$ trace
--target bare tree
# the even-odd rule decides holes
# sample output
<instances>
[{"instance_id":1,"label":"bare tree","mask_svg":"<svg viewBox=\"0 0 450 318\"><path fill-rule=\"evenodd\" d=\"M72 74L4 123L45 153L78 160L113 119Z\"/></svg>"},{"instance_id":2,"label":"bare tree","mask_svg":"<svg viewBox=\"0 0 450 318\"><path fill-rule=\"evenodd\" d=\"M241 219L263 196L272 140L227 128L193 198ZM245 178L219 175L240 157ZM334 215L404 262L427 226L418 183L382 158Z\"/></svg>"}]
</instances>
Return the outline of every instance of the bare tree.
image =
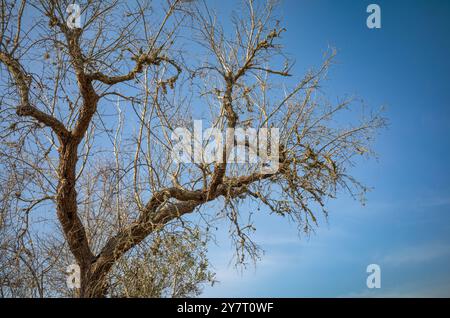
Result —
<instances>
[{"instance_id":1,"label":"bare tree","mask_svg":"<svg viewBox=\"0 0 450 318\"><path fill-rule=\"evenodd\" d=\"M229 219L239 261L245 262L245 255L256 256L259 248L251 241L251 212L240 208L243 202L252 201L265 205L274 213L292 218L307 233L316 222L316 208L324 211L325 199L334 197L341 188L357 196L367 190L346 172L358 155L371 156L370 144L372 136L385 123L378 115L350 112L348 125L342 122L340 114L360 104L349 98L331 104L320 91L320 84L326 77L335 52L328 53L322 66L310 71L292 85L292 79L283 83L279 80L291 77L292 64L283 52L280 42L284 29L276 17L275 2L246 1L225 26L204 1L171 1L152 4L144 1L92 0L80 3L82 21L78 27L67 23L67 9L71 1L30 1L12 2L3 0L1 11L0 50L1 73L1 168L10 185L2 194L2 211L21 210L26 217L21 223L25 234L32 225L49 238L55 229L48 211L54 210L66 244L81 270L80 297L103 297L111 290L111 295L137 295L126 283L114 290L114 269L123 270L122 257L131 254L147 258L146 239L171 226L180 227L191 220L187 215L195 212L208 225L220 216ZM174 163L172 132L178 127L191 128L196 117L225 133L227 129L279 127L280 145L270 144L270 151L279 153L279 170L268 173L261 170L262 162L255 164L233 164L231 160L237 141L228 139L220 158L213 163ZM158 279L157 268L142 272L138 262L126 264L147 279ZM255 146L245 140L242 145L249 151ZM189 258L178 258L179 270ZM175 288L171 296L187 294ZM175 273L167 273L173 280L180 276ZM153 295L166 294L164 288Z\"/></svg>"}]
</instances>

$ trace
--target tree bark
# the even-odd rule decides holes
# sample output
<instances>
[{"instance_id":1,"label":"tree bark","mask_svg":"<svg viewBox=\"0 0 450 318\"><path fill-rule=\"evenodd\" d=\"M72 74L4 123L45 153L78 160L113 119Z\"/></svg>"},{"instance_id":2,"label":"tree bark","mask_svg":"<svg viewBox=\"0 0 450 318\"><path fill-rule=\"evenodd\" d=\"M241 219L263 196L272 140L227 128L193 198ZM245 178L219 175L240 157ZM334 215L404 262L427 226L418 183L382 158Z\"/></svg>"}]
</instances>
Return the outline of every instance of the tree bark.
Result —
<instances>
[{"instance_id":1,"label":"tree bark","mask_svg":"<svg viewBox=\"0 0 450 318\"><path fill-rule=\"evenodd\" d=\"M78 296L81 298L102 298L106 297L107 292L108 288L106 277L109 270L101 272L97 271L93 271L94 267L92 265L87 268L81 269L81 276L80 287Z\"/></svg>"}]
</instances>

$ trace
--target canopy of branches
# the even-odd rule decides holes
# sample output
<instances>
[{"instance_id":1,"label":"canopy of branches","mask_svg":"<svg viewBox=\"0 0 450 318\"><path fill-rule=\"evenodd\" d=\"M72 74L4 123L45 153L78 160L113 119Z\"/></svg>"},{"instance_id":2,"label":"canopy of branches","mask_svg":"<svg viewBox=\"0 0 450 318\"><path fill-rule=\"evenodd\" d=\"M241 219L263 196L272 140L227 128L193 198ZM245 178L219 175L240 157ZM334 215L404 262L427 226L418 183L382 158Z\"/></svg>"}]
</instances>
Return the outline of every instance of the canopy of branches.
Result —
<instances>
[{"instance_id":1,"label":"canopy of branches","mask_svg":"<svg viewBox=\"0 0 450 318\"><path fill-rule=\"evenodd\" d=\"M294 74L293 62L283 49L283 34L287 31L278 17L275 1L242 1L231 17L218 16L206 1L140 1L98 0L80 1L80 24L67 23L72 1L2 1L0 32L0 229L1 233L0 276L1 290L8 295L44 296L67 295L64 285L64 267L72 263L79 264L81 271L81 288L75 293L81 297L118 296L178 296L198 294L200 283L214 280L207 266L202 235L217 219L228 219L239 263L258 256L258 246L251 240L253 212L242 205L265 206L264 211L292 219L302 232L308 232L316 226L318 213L325 212L326 199L333 198L343 189L358 197L367 189L349 174L349 168L361 157L373 155L371 148L372 137L384 123L383 118L366 110L353 97L330 102L320 89L335 55L333 49L325 55L323 63L304 74ZM279 144L270 144L278 150L278 170L265 174L258 163L235 164L230 161L234 144L233 140L226 144L217 162L174 163L172 132L180 126L192 131L195 118L203 120L204 125L225 132L227 128L279 128ZM26 284L10 269L16 267L29 272ZM244 148L250 151L253 145L244 141ZM146 282L137 286L134 279Z\"/></svg>"}]
</instances>

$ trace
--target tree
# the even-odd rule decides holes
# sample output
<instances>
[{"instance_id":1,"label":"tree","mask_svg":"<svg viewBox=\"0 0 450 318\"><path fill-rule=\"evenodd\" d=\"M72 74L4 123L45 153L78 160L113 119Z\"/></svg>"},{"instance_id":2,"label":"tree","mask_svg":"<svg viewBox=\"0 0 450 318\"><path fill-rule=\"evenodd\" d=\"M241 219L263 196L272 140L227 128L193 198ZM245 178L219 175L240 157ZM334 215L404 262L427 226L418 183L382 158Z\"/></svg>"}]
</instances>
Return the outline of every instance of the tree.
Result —
<instances>
[{"instance_id":1,"label":"tree","mask_svg":"<svg viewBox=\"0 0 450 318\"><path fill-rule=\"evenodd\" d=\"M196 214L208 224L218 216L229 218L239 261L246 262L246 254L255 257L258 251L250 236L253 228L249 219L250 212L240 208L243 202L250 201L265 205L274 213L292 218L307 233L317 221L316 208L325 211L325 199L334 197L341 188L355 195L367 190L346 171L359 155L370 156L371 137L385 122L376 114L357 116L353 113L346 117L357 124L345 125L337 119L341 113L360 105L352 99L344 99L335 104L328 102L319 89L332 62L334 51L329 53L321 67L307 72L294 86L287 79L283 85L279 80L291 77L292 63L283 52L280 42L284 29L276 18L275 2L244 2L225 28L204 1L172 1L160 3L92 0L80 4L82 20L79 26L68 23L66 11L71 1L41 1L2 2L0 61L2 66L1 126L2 146L2 171L11 173L11 191L7 190L2 197L3 210L22 209L26 216L25 228L35 225L28 217L32 211L56 210L58 224L68 248L81 271L81 285L78 295L82 297L101 297L107 295L115 265L120 272L122 257L139 250L149 237L171 226L183 227ZM179 126L192 131L192 119L199 118L225 134L228 129L249 128L279 128L279 143L267 142L271 154L278 153L277 170L268 172L266 158L250 140L227 139L218 159L191 163L173 162L174 132ZM258 163L234 164L231 159L238 145L257 155ZM44 231L48 238L55 230L47 224ZM144 277L154 277L159 273L145 272ZM140 264L132 263L133 270L139 270ZM202 148L212 141L208 139L201 144ZM118 295L126 295L123 288Z\"/></svg>"}]
</instances>

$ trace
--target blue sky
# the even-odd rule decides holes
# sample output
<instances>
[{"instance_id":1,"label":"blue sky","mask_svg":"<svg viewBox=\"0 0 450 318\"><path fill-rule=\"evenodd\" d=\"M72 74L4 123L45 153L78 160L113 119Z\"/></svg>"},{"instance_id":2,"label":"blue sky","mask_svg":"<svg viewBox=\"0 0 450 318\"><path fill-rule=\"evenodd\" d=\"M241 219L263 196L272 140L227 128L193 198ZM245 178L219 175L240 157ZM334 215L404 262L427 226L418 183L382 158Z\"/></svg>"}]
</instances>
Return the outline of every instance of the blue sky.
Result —
<instances>
[{"instance_id":1,"label":"blue sky","mask_svg":"<svg viewBox=\"0 0 450 318\"><path fill-rule=\"evenodd\" d=\"M308 238L298 236L296 226L279 217L271 216L262 211L257 214L255 241L261 245L266 253L260 262L241 273L230 264L233 250L227 236L227 227L221 227L217 234L217 244L211 244L209 255L220 282L213 287L206 287L203 296L216 297L227 296L324 297L361 296L450 296L450 124L450 1L435 1L283 0L280 12L287 30L283 40L286 50L296 60L295 73L300 74L309 67L319 65L323 54L330 45L338 49L337 62L323 88L329 98L352 94L359 96L369 105L375 108L385 105L390 127L378 137L375 147L380 159L364 162L353 170L354 176L373 188L364 207L343 193L336 201L328 202L329 220L322 219L315 234ZM382 29L374 30L366 28L366 6L375 2L381 6ZM381 289L367 289L366 284L366 266L372 263L381 265ZM234 1L221 2L223 13L232 8Z\"/></svg>"}]
</instances>

